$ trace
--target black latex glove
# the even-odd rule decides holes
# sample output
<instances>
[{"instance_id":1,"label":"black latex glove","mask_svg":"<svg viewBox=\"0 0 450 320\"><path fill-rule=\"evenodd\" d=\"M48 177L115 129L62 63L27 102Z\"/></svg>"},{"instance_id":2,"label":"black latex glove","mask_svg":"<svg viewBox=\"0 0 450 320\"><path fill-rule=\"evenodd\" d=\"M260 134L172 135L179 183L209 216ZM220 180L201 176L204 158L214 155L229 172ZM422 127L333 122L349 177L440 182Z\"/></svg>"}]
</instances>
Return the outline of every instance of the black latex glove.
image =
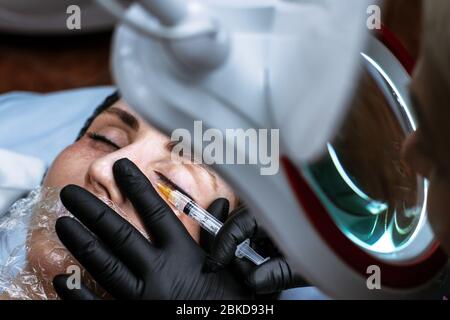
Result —
<instances>
[{"instance_id":1,"label":"black latex glove","mask_svg":"<svg viewBox=\"0 0 450 320\"><path fill-rule=\"evenodd\" d=\"M84 189L73 185L65 187L61 193L61 199L66 208L88 228L91 232L73 218L63 217L56 222L56 231L62 242L98 283L115 298L132 299L247 299L252 297L249 289L237 281L229 271L224 269L216 273L207 273L203 272L206 253L193 239L167 204L162 200L149 181L131 161L123 159L115 163L113 169L116 182L124 195L132 202L152 239L152 244L126 221L101 201ZM81 290L69 290L66 286L67 276L57 276L54 280L54 286L60 297L73 299L86 298L91 299L96 298L84 285Z\"/></svg>"},{"instance_id":2,"label":"black latex glove","mask_svg":"<svg viewBox=\"0 0 450 320\"><path fill-rule=\"evenodd\" d=\"M216 236L212 245L210 254L205 264L205 269L214 272L220 271L232 263L239 270L247 286L251 288L258 294L268 294L277 293L290 288L303 287L308 285L299 274L293 272L285 258L281 256L272 258L259 266L257 266L243 259L239 259L235 258L235 253L238 245L248 238L253 241L263 231L258 229L258 225L255 219L248 211L245 207L240 207L230 214L230 218L225 223ZM257 249L257 251L262 254L262 252Z\"/></svg>"}]
</instances>

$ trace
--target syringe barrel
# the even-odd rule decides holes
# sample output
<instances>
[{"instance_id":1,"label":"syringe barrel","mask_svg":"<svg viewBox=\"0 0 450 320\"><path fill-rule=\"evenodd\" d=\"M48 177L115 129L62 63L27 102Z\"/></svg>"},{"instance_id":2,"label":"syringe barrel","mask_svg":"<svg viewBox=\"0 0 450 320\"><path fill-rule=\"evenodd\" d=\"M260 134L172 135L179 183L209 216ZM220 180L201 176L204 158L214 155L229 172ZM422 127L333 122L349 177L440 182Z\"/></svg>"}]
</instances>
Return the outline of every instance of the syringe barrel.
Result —
<instances>
[{"instance_id":1,"label":"syringe barrel","mask_svg":"<svg viewBox=\"0 0 450 320\"><path fill-rule=\"evenodd\" d=\"M217 219L186 196L182 194L178 191L174 191L171 196L172 197L171 201L177 209L183 212L199 223L202 228L206 230L211 234L215 236L223 225L224 224Z\"/></svg>"},{"instance_id":2,"label":"syringe barrel","mask_svg":"<svg viewBox=\"0 0 450 320\"><path fill-rule=\"evenodd\" d=\"M185 207L186 213L200 224L203 229L207 230L211 234L215 236L223 225L223 223L221 222L205 210L198 206L193 202L189 202Z\"/></svg>"},{"instance_id":3,"label":"syringe barrel","mask_svg":"<svg viewBox=\"0 0 450 320\"><path fill-rule=\"evenodd\" d=\"M195 220L200 226L215 237L223 225L224 224L198 205L188 197L178 191L172 191L170 202L179 210L183 212ZM264 258L257 253L250 245L250 239L247 239L238 246L235 253L236 257L241 258L245 257L257 265L262 264L270 258Z\"/></svg>"}]
</instances>

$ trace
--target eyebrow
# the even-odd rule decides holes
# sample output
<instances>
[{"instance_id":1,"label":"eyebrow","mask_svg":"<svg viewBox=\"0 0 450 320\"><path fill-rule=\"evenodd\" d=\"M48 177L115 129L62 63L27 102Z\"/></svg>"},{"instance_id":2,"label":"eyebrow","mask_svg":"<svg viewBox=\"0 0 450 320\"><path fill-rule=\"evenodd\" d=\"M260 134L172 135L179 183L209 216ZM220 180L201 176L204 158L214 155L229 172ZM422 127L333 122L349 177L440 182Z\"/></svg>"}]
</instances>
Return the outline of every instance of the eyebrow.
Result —
<instances>
[{"instance_id":1,"label":"eyebrow","mask_svg":"<svg viewBox=\"0 0 450 320\"><path fill-rule=\"evenodd\" d=\"M112 107L107 109L103 112L117 116L123 123L132 129L136 131L139 129L139 122L137 118L135 116L128 112L124 110L120 109L116 107Z\"/></svg>"}]
</instances>

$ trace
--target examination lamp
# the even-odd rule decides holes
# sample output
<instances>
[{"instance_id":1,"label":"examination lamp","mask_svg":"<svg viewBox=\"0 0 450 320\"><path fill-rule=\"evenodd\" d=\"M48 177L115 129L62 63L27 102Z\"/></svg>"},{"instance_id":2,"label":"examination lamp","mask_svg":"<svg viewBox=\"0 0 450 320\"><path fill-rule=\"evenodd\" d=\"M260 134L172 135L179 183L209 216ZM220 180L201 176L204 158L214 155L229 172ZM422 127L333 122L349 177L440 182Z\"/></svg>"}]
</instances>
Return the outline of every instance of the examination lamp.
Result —
<instances>
[{"instance_id":1,"label":"examination lamp","mask_svg":"<svg viewBox=\"0 0 450 320\"><path fill-rule=\"evenodd\" d=\"M134 2L127 8L117 1L96 1L121 20L114 37L112 61L115 78L126 101L144 117L170 136L175 129L182 128L193 131L193 121L202 120L205 129L280 129L280 172L275 175L261 175L261 165L214 165L215 169L227 179L265 227L293 265L310 282L334 298L401 298L426 297L436 286L436 278L447 261L427 222L426 206L427 182L408 170L399 157L401 141L416 128L416 120L410 106L408 87L413 62L386 28L371 36L365 24L368 2L360 0L287 1L263 0L258 1L208 0L201 1L149 0ZM353 107L360 93L369 94L357 109ZM380 287L370 281L370 277L379 270ZM367 74L367 86L359 90L361 74Z\"/></svg>"}]
</instances>

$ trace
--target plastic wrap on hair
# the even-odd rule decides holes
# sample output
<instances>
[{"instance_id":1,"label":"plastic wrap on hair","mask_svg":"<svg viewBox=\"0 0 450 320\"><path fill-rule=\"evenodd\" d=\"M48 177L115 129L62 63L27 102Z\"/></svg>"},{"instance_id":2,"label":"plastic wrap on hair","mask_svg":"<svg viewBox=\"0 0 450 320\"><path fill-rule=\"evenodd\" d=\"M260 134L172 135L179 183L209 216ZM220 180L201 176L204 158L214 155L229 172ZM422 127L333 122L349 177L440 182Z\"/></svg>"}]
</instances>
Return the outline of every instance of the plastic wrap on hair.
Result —
<instances>
[{"instance_id":1,"label":"plastic wrap on hair","mask_svg":"<svg viewBox=\"0 0 450 320\"><path fill-rule=\"evenodd\" d=\"M39 188L29 193L27 197L16 202L0 220L0 299L58 299L52 284L52 279L59 274L72 274L84 283L101 297L107 297L106 293L98 286L61 243L55 232L55 222L59 217L72 215L64 208L59 199L60 188ZM112 208L117 210L112 203L108 203Z\"/></svg>"}]
</instances>

